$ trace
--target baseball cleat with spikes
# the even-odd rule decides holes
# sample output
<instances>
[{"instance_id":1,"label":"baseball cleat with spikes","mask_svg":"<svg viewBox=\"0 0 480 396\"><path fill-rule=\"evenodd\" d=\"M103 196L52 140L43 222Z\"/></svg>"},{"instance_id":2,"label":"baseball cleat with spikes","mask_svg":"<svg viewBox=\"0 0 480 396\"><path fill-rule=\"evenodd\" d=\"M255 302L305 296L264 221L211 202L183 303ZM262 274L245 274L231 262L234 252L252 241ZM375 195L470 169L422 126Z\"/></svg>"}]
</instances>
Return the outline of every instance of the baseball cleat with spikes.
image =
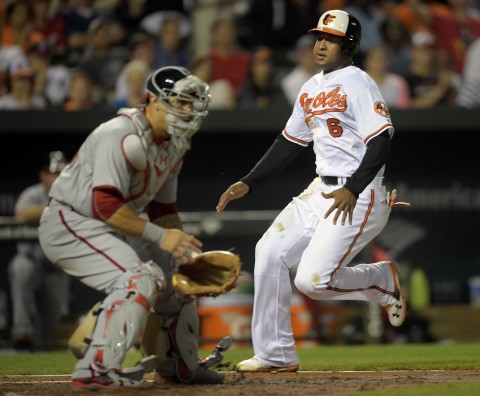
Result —
<instances>
[{"instance_id":1,"label":"baseball cleat with spikes","mask_svg":"<svg viewBox=\"0 0 480 396\"><path fill-rule=\"evenodd\" d=\"M389 263L394 282L395 288L394 294L391 298L388 305L384 307L388 315L389 321L392 326L397 327L401 326L405 320L406 312L406 300L404 296L400 287L399 279L398 275L398 271L394 263L390 262Z\"/></svg>"},{"instance_id":2,"label":"baseball cleat with spikes","mask_svg":"<svg viewBox=\"0 0 480 396\"><path fill-rule=\"evenodd\" d=\"M92 376L86 377L73 378L71 384L74 391L121 391L139 389L145 389L145 382L142 380L135 379L130 375L124 375L121 370L111 370L106 373L94 373Z\"/></svg>"},{"instance_id":3,"label":"baseball cleat with spikes","mask_svg":"<svg viewBox=\"0 0 480 396\"><path fill-rule=\"evenodd\" d=\"M262 362L254 356L254 357L243 361L237 364L236 369L237 372L296 372L299 368L299 364L283 367L278 367L272 366Z\"/></svg>"}]
</instances>

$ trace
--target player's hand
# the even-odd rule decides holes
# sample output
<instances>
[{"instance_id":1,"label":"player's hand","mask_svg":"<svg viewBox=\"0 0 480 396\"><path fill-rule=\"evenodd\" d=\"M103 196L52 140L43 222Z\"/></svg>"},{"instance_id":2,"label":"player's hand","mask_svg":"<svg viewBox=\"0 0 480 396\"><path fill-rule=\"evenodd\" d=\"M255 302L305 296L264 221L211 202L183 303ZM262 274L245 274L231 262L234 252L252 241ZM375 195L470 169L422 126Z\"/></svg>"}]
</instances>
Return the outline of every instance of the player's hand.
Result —
<instances>
[{"instance_id":1,"label":"player's hand","mask_svg":"<svg viewBox=\"0 0 480 396\"><path fill-rule=\"evenodd\" d=\"M334 203L332 205L325 214L324 217L326 220L330 214L336 209L337 209L333 220L333 224L336 225L338 219L341 213L342 215L341 224L344 225L348 214L349 220L349 224L352 225L353 211L356 205L357 200L349 190L343 187L342 187L327 194L322 192L322 196L327 199L334 199Z\"/></svg>"},{"instance_id":2,"label":"player's hand","mask_svg":"<svg viewBox=\"0 0 480 396\"><path fill-rule=\"evenodd\" d=\"M177 261L181 263L185 263L189 261L194 253L201 253L202 242L197 239L193 236L187 234L177 229L166 229L165 235L160 243L160 248L165 251L172 254Z\"/></svg>"},{"instance_id":3,"label":"player's hand","mask_svg":"<svg viewBox=\"0 0 480 396\"><path fill-rule=\"evenodd\" d=\"M237 182L229 187L221 196L219 201L216 207L216 211L219 212L223 211L229 202L241 198L249 192L249 188L247 184L243 182Z\"/></svg>"}]
</instances>

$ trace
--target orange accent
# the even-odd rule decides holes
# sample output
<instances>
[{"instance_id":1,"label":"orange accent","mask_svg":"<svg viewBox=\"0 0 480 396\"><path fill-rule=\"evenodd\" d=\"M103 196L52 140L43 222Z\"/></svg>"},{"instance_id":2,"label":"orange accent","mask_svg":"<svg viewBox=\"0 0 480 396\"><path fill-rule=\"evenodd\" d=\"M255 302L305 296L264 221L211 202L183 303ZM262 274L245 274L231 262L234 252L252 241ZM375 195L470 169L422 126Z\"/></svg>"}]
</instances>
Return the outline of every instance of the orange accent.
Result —
<instances>
[{"instance_id":1,"label":"orange accent","mask_svg":"<svg viewBox=\"0 0 480 396\"><path fill-rule=\"evenodd\" d=\"M327 33L335 36L344 37L346 36L346 34L340 31L334 29L323 27L319 27L321 28L314 28L307 31L310 32L317 32L319 31Z\"/></svg>"},{"instance_id":2,"label":"orange accent","mask_svg":"<svg viewBox=\"0 0 480 396\"><path fill-rule=\"evenodd\" d=\"M339 125L341 121L335 118L329 118L327 121L328 130L330 135L335 138L340 137L343 133L343 128Z\"/></svg>"},{"instance_id":3,"label":"orange accent","mask_svg":"<svg viewBox=\"0 0 480 396\"><path fill-rule=\"evenodd\" d=\"M328 14L324 17L323 22L324 23L322 24L327 25L332 22L333 22L336 17L336 16Z\"/></svg>"},{"instance_id":4,"label":"orange accent","mask_svg":"<svg viewBox=\"0 0 480 396\"><path fill-rule=\"evenodd\" d=\"M390 117L390 112L386 103L379 101L377 101L374 105L374 111L378 114L385 117Z\"/></svg>"},{"instance_id":5,"label":"orange accent","mask_svg":"<svg viewBox=\"0 0 480 396\"><path fill-rule=\"evenodd\" d=\"M305 115L309 114L305 121L308 125L313 116L323 114L329 112L344 112L347 108L347 94L340 94L340 87L336 87L327 93L323 91L313 98L309 98L307 93L302 94L300 98L300 105L303 107ZM312 106L315 110L320 107L324 108L324 110L316 111L312 111ZM328 105L329 108L325 109Z\"/></svg>"},{"instance_id":6,"label":"orange accent","mask_svg":"<svg viewBox=\"0 0 480 396\"><path fill-rule=\"evenodd\" d=\"M347 109L326 109L324 110L311 112L309 116L307 117L305 122L308 124L314 116L323 114L331 112L343 112Z\"/></svg>"},{"instance_id":7,"label":"orange accent","mask_svg":"<svg viewBox=\"0 0 480 396\"><path fill-rule=\"evenodd\" d=\"M218 340L226 336L230 336L234 341L235 348L244 348L251 347L251 320L253 312L253 297L251 303L241 303L235 304L227 301L225 304L202 305L201 300L198 305L198 313L200 320L200 348L213 349L217 345ZM313 318L307 305L301 300L297 302L292 301L291 308L291 321L293 334L296 339L295 343L296 347L318 345L318 341L314 340L306 340L313 326Z\"/></svg>"},{"instance_id":8,"label":"orange accent","mask_svg":"<svg viewBox=\"0 0 480 396\"><path fill-rule=\"evenodd\" d=\"M381 132L388 127L392 127L394 126L390 123L388 123L384 125L376 131L369 135L364 139L364 142L367 143L370 138L376 135Z\"/></svg>"},{"instance_id":9,"label":"orange accent","mask_svg":"<svg viewBox=\"0 0 480 396\"><path fill-rule=\"evenodd\" d=\"M309 143L300 139L296 138L292 136L287 133L286 128L285 130L284 128L283 133L289 140L292 140L304 145L308 145Z\"/></svg>"},{"instance_id":10,"label":"orange accent","mask_svg":"<svg viewBox=\"0 0 480 396\"><path fill-rule=\"evenodd\" d=\"M346 292L351 291L359 291L365 289L343 290L334 288L330 286L330 282L331 283L335 274L342 265L346 258L350 253L353 247L360 236L363 232L363 230L368 220L369 215L375 201L375 194L373 189L371 189L371 201L368 208L363 222L358 233L350 245L347 251L340 261L336 269L332 273L329 281L327 287L330 290Z\"/></svg>"}]
</instances>

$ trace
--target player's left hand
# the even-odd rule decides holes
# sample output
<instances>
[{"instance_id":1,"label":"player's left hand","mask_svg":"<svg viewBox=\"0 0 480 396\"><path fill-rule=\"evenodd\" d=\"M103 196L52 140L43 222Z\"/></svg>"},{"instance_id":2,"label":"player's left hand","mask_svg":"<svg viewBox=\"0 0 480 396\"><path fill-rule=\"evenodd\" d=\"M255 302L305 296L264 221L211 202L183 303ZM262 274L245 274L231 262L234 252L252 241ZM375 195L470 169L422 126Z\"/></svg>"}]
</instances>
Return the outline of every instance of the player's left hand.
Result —
<instances>
[{"instance_id":1,"label":"player's left hand","mask_svg":"<svg viewBox=\"0 0 480 396\"><path fill-rule=\"evenodd\" d=\"M333 221L333 223L335 226L340 215L343 211L341 222L342 225L344 225L348 214L349 220L349 224L352 225L353 211L356 205L357 200L349 190L343 187L342 187L327 194L327 193L322 192L322 196L327 199L334 199L334 203L332 205L325 214L324 217L326 220L332 212L337 208Z\"/></svg>"}]
</instances>

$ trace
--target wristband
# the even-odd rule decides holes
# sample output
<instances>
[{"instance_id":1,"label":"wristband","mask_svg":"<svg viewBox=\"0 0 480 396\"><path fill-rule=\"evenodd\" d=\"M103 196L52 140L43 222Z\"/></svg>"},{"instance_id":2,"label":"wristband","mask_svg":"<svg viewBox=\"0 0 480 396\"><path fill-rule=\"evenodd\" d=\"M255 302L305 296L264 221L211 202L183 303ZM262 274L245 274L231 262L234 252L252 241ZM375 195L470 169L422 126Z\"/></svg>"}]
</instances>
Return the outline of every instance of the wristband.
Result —
<instances>
[{"instance_id":1,"label":"wristband","mask_svg":"<svg viewBox=\"0 0 480 396\"><path fill-rule=\"evenodd\" d=\"M158 244L160 244L165 234L165 229L154 224L150 222L146 222L145 225L141 238L144 240Z\"/></svg>"}]
</instances>

